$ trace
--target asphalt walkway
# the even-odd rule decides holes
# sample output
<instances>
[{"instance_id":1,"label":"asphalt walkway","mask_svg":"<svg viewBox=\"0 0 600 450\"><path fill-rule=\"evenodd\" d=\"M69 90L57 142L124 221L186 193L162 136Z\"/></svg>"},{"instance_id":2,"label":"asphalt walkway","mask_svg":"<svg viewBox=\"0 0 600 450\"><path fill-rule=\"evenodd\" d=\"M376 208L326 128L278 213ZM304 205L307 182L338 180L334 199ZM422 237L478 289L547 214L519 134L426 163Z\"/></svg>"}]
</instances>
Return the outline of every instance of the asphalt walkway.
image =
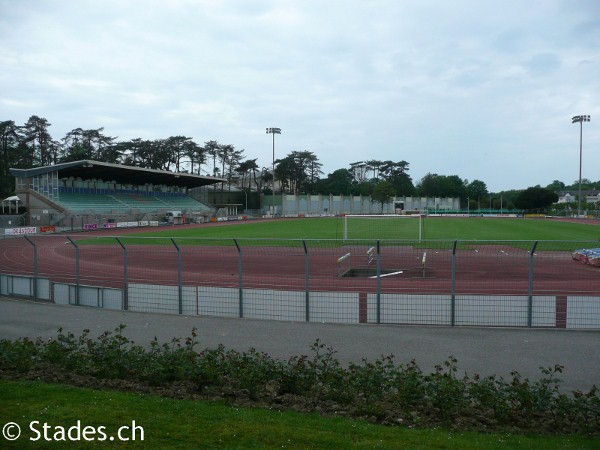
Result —
<instances>
[{"instance_id":1,"label":"asphalt walkway","mask_svg":"<svg viewBox=\"0 0 600 450\"><path fill-rule=\"evenodd\" d=\"M120 324L128 325L124 334L138 344L146 345L156 336L160 342L170 342L173 337L190 337L192 328L197 328L199 349L221 345L244 352L252 347L274 357L286 359L293 355L309 354L311 345L317 338L337 351L336 356L342 363L359 362L364 358L372 360L380 356L394 354L396 362L407 363L414 358L424 372L429 372L452 356L458 359L459 374L501 375L507 378L513 370L534 381L541 376L540 367L553 367L556 363L564 366L562 387L565 391L578 390L586 392L595 384L600 387L600 331L544 329L400 326L394 325L357 325L293 322L140 313L58 305L5 298L0 298L0 339L15 339L21 337L55 337L59 327L78 335L85 329L89 329L94 337L105 331L111 331Z\"/></svg>"}]
</instances>

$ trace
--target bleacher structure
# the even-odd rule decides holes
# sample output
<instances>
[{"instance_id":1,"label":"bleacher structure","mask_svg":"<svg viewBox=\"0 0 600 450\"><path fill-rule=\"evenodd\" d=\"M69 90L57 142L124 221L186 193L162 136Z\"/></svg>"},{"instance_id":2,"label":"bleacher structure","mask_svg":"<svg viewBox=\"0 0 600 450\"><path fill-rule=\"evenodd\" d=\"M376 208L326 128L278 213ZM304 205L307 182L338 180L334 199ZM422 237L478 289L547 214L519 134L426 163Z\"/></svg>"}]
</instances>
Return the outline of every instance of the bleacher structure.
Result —
<instances>
[{"instance_id":1,"label":"bleacher structure","mask_svg":"<svg viewBox=\"0 0 600 450\"><path fill-rule=\"evenodd\" d=\"M49 166L26 169L9 169L16 179L16 193L27 207L27 224L31 226L81 227L88 226L102 227L113 223L137 221L165 221L172 211L181 212L181 217L187 222L205 222L214 214L214 208L189 195L193 189L221 182L219 178L141 168L88 160L83 160Z\"/></svg>"}]
</instances>

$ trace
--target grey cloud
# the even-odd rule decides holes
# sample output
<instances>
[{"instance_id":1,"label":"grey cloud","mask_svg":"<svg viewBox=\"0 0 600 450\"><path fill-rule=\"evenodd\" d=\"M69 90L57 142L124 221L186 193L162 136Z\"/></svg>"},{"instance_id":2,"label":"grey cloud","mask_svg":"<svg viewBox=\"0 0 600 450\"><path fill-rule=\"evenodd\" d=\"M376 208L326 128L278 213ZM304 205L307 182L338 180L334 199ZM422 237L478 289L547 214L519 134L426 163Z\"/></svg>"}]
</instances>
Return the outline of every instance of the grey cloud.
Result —
<instances>
[{"instance_id":1,"label":"grey cloud","mask_svg":"<svg viewBox=\"0 0 600 450\"><path fill-rule=\"evenodd\" d=\"M31 114L45 116L53 125L50 132L58 139L75 127L104 128L107 134L125 139L166 137L177 133L192 136L199 142L211 139L233 144L264 165L271 161L270 142L263 128L276 125L284 131L277 139L277 153L305 149L316 152L328 173L362 158L408 160L415 181L429 171L485 181L491 189L525 187L561 179L567 182L575 176L571 162L557 165L549 162L568 159L577 136L568 119L574 114L599 115L597 16L590 15L595 2L579 3L574 7L560 0L530 3L514 0L501 3L471 0L407 2L380 0L366 3L353 0L285 2L274 0L241 1L183 0L116 0L64 2L57 0L0 1L0 83L0 118L25 122ZM587 168L600 165L600 156L590 152ZM589 133L587 145L598 147L600 135ZM519 156L526 154L540 163L524 165ZM496 169L504 163L512 176Z\"/></svg>"},{"instance_id":2,"label":"grey cloud","mask_svg":"<svg viewBox=\"0 0 600 450\"><path fill-rule=\"evenodd\" d=\"M561 65L561 61L557 55L552 53L541 53L534 55L524 62L524 65L527 69L530 74L537 76L544 75L548 75L560 69Z\"/></svg>"}]
</instances>

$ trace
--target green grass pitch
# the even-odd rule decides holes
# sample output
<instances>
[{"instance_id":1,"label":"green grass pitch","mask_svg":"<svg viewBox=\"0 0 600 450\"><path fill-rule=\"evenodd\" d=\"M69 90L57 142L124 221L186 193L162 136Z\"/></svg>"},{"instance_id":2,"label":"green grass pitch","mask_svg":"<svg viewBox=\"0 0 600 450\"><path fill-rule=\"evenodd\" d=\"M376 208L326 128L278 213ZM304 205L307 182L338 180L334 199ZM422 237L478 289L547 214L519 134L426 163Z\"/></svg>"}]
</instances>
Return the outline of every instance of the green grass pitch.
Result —
<instances>
[{"instance_id":1,"label":"green grass pitch","mask_svg":"<svg viewBox=\"0 0 600 450\"><path fill-rule=\"evenodd\" d=\"M423 220L422 239L435 240L554 240L581 241L598 241L600 237L600 222L574 223L549 219L507 218L464 218L432 217ZM242 239L255 238L299 239L344 239L344 218L301 218L263 221L231 222L217 226L210 224L195 227L175 226L170 229L151 232L140 232L138 236L149 236L183 238L193 238L197 237L221 239L238 238ZM349 239L418 239L419 221L415 219L402 219L394 221L388 219L386 225L366 223L362 227L350 228Z\"/></svg>"}]
</instances>

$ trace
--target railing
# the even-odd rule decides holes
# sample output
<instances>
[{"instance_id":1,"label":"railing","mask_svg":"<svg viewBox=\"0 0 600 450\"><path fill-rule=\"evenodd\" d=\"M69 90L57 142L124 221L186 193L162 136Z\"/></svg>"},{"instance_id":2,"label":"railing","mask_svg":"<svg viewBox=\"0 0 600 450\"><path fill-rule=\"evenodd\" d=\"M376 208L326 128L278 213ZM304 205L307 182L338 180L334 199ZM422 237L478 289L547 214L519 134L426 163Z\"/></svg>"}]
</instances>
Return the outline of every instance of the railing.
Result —
<instances>
[{"instance_id":1,"label":"railing","mask_svg":"<svg viewBox=\"0 0 600 450\"><path fill-rule=\"evenodd\" d=\"M578 328L600 328L600 268L572 259L577 249L599 247L598 242L546 241L372 241L248 239L198 239L61 236L53 235L0 240L0 295L17 295L63 303L141 311L194 315L207 315L284 320L356 323L377 323Z\"/></svg>"}]
</instances>

